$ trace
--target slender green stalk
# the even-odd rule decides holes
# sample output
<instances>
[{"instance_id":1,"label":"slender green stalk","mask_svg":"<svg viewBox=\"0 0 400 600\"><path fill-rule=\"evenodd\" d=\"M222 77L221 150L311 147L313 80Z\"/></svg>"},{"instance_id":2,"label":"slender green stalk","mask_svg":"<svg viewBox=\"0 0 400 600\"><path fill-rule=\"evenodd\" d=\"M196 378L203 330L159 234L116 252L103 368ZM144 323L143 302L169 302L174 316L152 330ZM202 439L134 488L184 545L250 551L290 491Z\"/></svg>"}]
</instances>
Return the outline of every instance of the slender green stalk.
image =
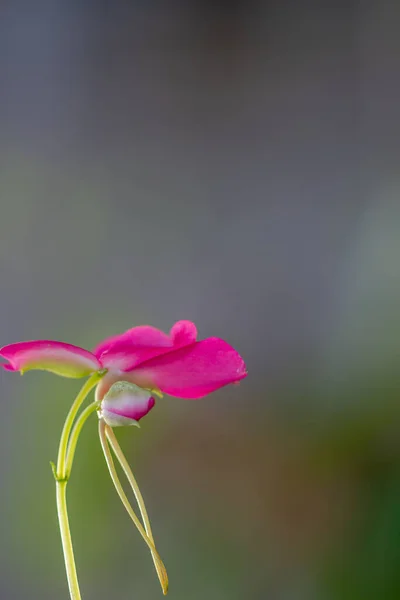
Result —
<instances>
[{"instance_id":1,"label":"slender green stalk","mask_svg":"<svg viewBox=\"0 0 400 600\"><path fill-rule=\"evenodd\" d=\"M66 457L68 440L72 428L73 422L82 404L91 390L95 387L104 374L101 372L96 372L89 378L81 389L71 407L66 419L60 439L56 472L59 479L65 479L66 475Z\"/></svg>"},{"instance_id":2,"label":"slender green stalk","mask_svg":"<svg viewBox=\"0 0 400 600\"><path fill-rule=\"evenodd\" d=\"M69 438L65 467L66 477L68 480L70 475L74 458L76 448L80 433L86 421L91 414L99 408L99 402L93 402L84 410L76 421Z\"/></svg>"},{"instance_id":3,"label":"slender green stalk","mask_svg":"<svg viewBox=\"0 0 400 600\"><path fill-rule=\"evenodd\" d=\"M101 444L111 478L114 484L116 490L124 506L145 542L148 546L157 563L157 571L164 594L166 594L168 590L168 579L165 567L155 547L152 539L150 539L132 508L124 491L115 468L114 462L108 445L106 433L106 425L102 418L99 422L99 435Z\"/></svg>"},{"instance_id":4,"label":"slender green stalk","mask_svg":"<svg viewBox=\"0 0 400 600\"><path fill-rule=\"evenodd\" d=\"M61 535L65 563L68 583L71 600L81 600L81 596L78 581L75 563L67 510L66 497L66 490L67 480L62 481L56 481L56 487L57 509Z\"/></svg>"},{"instance_id":5,"label":"slender green stalk","mask_svg":"<svg viewBox=\"0 0 400 600\"><path fill-rule=\"evenodd\" d=\"M136 480L124 454L111 427L106 424L105 429L106 435L113 451L119 462L126 476L134 494L140 510L146 532L150 540L154 543L150 522L143 498ZM162 580L162 575L156 555L152 551L153 562L160 580Z\"/></svg>"},{"instance_id":6,"label":"slender green stalk","mask_svg":"<svg viewBox=\"0 0 400 600\"><path fill-rule=\"evenodd\" d=\"M67 577L71 600L81 600L81 597L75 563L67 510L66 493L66 488L71 469L77 441L83 425L89 415L94 409L89 411L86 409L76 423L69 445L68 444L74 420L82 404L90 392L104 375L105 371L94 373L86 382L81 389L72 405L70 410L66 418L60 439L57 463L57 467L53 467L54 474L56 481L56 492L57 510ZM69 457L67 462L67 448L69 448Z\"/></svg>"}]
</instances>

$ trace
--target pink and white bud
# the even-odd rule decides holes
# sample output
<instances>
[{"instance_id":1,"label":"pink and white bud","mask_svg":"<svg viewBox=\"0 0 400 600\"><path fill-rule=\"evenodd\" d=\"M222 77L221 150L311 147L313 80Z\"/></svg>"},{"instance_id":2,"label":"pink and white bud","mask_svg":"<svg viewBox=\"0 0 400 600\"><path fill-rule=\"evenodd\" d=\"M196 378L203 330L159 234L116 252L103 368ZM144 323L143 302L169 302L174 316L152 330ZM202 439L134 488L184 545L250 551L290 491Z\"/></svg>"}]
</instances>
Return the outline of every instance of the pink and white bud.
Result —
<instances>
[{"instance_id":1,"label":"pink and white bud","mask_svg":"<svg viewBox=\"0 0 400 600\"><path fill-rule=\"evenodd\" d=\"M155 401L150 391L139 387L135 384L124 381L118 381L112 385L101 401L99 413L99 417L104 419L105 422L112 427L138 425L138 421L148 413L155 406Z\"/></svg>"}]
</instances>

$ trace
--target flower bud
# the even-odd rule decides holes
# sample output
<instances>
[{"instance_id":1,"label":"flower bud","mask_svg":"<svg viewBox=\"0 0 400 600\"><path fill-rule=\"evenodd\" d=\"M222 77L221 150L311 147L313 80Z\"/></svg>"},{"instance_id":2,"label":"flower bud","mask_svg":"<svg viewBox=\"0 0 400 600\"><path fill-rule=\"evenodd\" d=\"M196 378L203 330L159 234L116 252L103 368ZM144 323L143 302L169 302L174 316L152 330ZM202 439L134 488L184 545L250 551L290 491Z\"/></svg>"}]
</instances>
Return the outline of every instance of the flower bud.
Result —
<instances>
[{"instance_id":1,"label":"flower bud","mask_svg":"<svg viewBox=\"0 0 400 600\"><path fill-rule=\"evenodd\" d=\"M118 381L111 386L103 398L100 406L99 415L110 427L123 426L138 425L138 421L150 411L156 403L150 391L139 387L135 384L124 381Z\"/></svg>"}]
</instances>

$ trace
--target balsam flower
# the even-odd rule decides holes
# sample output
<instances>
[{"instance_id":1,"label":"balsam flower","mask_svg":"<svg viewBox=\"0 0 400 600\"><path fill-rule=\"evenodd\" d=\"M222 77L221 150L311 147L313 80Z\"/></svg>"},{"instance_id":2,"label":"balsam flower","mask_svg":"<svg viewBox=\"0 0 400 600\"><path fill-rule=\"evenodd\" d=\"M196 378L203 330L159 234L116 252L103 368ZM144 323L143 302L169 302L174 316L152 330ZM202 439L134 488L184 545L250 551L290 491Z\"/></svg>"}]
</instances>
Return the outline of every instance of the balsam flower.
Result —
<instances>
[{"instance_id":1,"label":"balsam flower","mask_svg":"<svg viewBox=\"0 0 400 600\"><path fill-rule=\"evenodd\" d=\"M151 326L139 326L103 341L91 352L77 346L58 341L40 340L11 344L0 349L0 356L8 362L1 364L5 370L25 372L34 369L46 370L65 377L80 378L90 376L75 400L65 422L60 442L57 465L52 465L57 487L57 506L71 600L80 600L80 594L73 554L66 507L66 485L70 476L78 438L84 424L91 413L97 411L99 418L99 430L100 440L112 480L125 507L150 549L164 593L168 592L168 580L165 568L156 550L146 509L136 481L112 431L112 426L135 425L155 406L155 396L162 397L163 393L181 398L198 399L228 384L238 382L247 375L244 361L234 348L220 338L211 337L197 342L197 329L191 321L178 321L167 334ZM134 512L123 490L115 468L109 444L120 463L134 492L143 520L144 528ZM95 401L78 415L80 409L87 396L95 386Z\"/></svg>"}]
</instances>

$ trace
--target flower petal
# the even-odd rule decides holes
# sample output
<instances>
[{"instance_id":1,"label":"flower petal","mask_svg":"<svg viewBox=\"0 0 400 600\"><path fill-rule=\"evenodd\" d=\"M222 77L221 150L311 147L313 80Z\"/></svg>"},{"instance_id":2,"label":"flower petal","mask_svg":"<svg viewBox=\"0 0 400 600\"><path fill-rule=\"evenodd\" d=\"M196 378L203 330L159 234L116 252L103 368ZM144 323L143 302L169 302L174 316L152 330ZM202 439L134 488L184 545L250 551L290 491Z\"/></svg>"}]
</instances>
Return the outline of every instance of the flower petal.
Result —
<instances>
[{"instance_id":1,"label":"flower petal","mask_svg":"<svg viewBox=\"0 0 400 600\"><path fill-rule=\"evenodd\" d=\"M182 347L192 343L196 341L197 337L197 329L194 323L190 321L185 320L181 320L174 324L170 331L170 336L174 347Z\"/></svg>"},{"instance_id":2,"label":"flower petal","mask_svg":"<svg viewBox=\"0 0 400 600\"><path fill-rule=\"evenodd\" d=\"M247 375L246 367L244 361L235 349L222 339L216 338L208 338L149 360L134 369L129 375L131 380L144 387L160 389L164 393L183 398L192 399L199 398L230 383L238 382Z\"/></svg>"},{"instance_id":3,"label":"flower petal","mask_svg":"<svg viewBox=\"0 0 400 600\"><path fill-rule=\"evenodd\" d=\"M65 377L78 378L87 376L93 372L99 370L102 366L96 356L86 350L76 346L61 342L46 340L37 340L17 343L5 346L0 349L0 356L9 361L9 364L2 364L3 368L7 370L24 372L33 369L46 370Z\"/></svg>"},{"instance_id":4,"label":"flower petal","mask_svg":"<svg viewBox=\"0 0 400 600\"><path fill-rule=\"evenodd\" d=\"M151 326L139 326L129 330L122 334L109 338L102 342L95 348L94 352L101 361L105 368L126 371L132 369L138 364L162 353L167 352L173 348L172 342L167 334Z\"/></svg>"},{"instance_id":5,"label":"flower petal","mask_svg":"<svg viewBox=\"0 0 400 600\"><path fill-rule=\"evenodd\" d=\"M107 352L120 346L126 346L130 345L140 347L156 347L170 345L170 340L169 336L160 330L151 326L144 325L132 328L121 334L118 334L107 338L97 345L93 352L98 357Z\"/></svg>"},{"instance_id":6,"label":"flower petal","mask_svg":"<svg viewBox=\"0 0 400 600\"><path fill-rule=\"evenodd\" d=\"M104 419L107 424L113 427L117 426L134 425L154 407L155 401L150 391L141 388L132 383L124 381L118 381L111 386L101 403L100 413L100 417Z\"/></svg>"},{"instance_id":7,"label":"flower petal","mask_svg":"<svg viewBox=\"0 0 400 600\"><path fill-rule=\"evenodd\" d=\"M172 327L170 336L158 329L148 325L135 327L122 334L108 338L102 342L95 348L94 352L101 361L104 367L114 370L118 370L126 372L131 370L143 362L155 357L166 353L177 347L184 346L195 341L197 332L194 324L188 321L179 321Z\"/></svg>"}]
</instances>

